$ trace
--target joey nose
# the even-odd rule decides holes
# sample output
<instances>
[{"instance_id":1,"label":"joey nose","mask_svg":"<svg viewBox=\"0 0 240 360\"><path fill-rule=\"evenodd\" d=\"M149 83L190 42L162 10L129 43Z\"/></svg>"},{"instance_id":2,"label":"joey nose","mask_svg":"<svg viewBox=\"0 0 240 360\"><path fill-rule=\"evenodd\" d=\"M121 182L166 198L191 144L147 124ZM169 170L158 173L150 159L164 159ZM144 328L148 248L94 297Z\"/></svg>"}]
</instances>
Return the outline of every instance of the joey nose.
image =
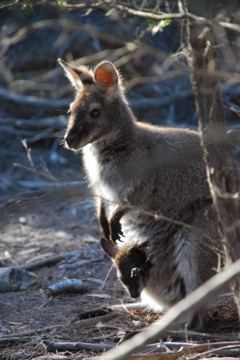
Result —
<instances>
[{"instance_id":1,"label":"joey nose","mask_svg":"<svg viewBox=\"0 0 240 360\"><path fill-rule=\"evenodd\" d=\"M73 147L75 142L76 142L77 138L78 137L74 134L70 134L72 135L65 136L65 137L64 139L67 144L69 148Z\"/></svg>"},{"instance_id":2,"label":"joey nose","mask_svg":"<svg viewBox=\"0 0 240 360\"><path fill-rule=\"evenodd\" d=\"M130 296L135 299L140 298L141 295L138 289L130 289L129 293L130 291Z\"/></svg>"}]
</instances>

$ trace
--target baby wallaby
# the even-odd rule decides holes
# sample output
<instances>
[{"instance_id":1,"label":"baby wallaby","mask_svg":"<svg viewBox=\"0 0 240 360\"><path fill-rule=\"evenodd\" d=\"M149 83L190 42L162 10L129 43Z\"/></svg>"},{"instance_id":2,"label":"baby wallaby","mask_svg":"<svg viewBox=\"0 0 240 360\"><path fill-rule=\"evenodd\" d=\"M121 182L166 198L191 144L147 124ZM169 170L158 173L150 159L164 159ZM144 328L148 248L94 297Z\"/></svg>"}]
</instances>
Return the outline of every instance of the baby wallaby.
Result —
<instances>
[{"instance_id":1,"label":"baby wallaby","mask_svg":"<svg viewBox=\"0 0 240 360\"><path fill-rule=\"evenodd\" d=\"M147 258L145 251L144 246L138 247L129 247L124 245L119 248L111 242L107 241L105 238L101 238L100 242L103 249L112 259L117 270L118 277L121 281L127 290L130 296L136 299L140 298L141 294L147 283L147 273L151 266L150 262Z\"/></svg>"},{"instance_id":2,"label":"baby wallaby","mask_svg":"<svg viewBox=\"0 0 240 360\"><path fill-rule=\"evenodd\" d=\"M159 269L153 265L148 257L151 256L147 244L140 247L136 247L124 246L119 247L102 237L100 242L103 249L111 258L116 269L118 277L132 298L138 299L142 296L142 301L134 304L114 305L113 308L118 309L130 308L143 309L147 308L155 311L159 313L163 313L172 305L187 295L184 280L180 275L175 275L171 282L169 285L169 291L171 291L170 287L173 286L175 294L179 293L180 295L179 299L175 299L172 304L168 303L162 304L161 299L162 291L161 286L163 282L161 278L162 273L155 274L153 273ZM178 325L185 327L187 325L188 329L192 329L200 331L206 330L205 326L207 309L204 309L199 312L193 313L188 315L184 322ZM154 266L153 272L150 270ZM157 292L161 289L160 293ZM209 308L213 305L212 303Z\"/></svg>"},{"instance_id":3,"label":"baby wallaby","mask_svg":"<svg viewBox=\"0 0 240 360\"><path fill-rule=\"evenodd\" d=\"M58 60L76 90L76 96L70 107L70 118L64 140L66 147L76 152L82 150L84 167L95 200L98 217L101 226L105 251L107 241L120 250L122 246L143 250L144 246L146 251L136 257L128 257L131 283L129 287L131 295L142 295L142 288L156 304L168 307L185 297L213 275L218 265L218 258L216 250L220 248L218 229L217 213L212 201L208 184L200 139L198 132L181 128L160 127L137 121L128 104L118 72L112 63L106 61L101 63L92 71L84 67L76 68L63 61ZM149 261L150 266L146 271L140 267L142 259ZM134 286L133 281L137 280L138 286ZM121 263L115 263L118 270Z\"/></svg>"}]
</instances>

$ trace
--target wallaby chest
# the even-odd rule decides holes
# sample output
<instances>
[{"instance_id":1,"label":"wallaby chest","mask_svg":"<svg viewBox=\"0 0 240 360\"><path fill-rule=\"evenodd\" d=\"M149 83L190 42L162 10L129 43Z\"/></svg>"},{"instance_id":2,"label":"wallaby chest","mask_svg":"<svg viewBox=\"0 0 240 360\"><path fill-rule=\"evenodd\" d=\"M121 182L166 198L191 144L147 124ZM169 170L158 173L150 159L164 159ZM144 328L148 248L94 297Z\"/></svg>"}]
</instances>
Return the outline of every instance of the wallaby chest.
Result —
<instances>
[{"instance_id":1,"label":"wallaby chest","mask_svg":"<svg viewBox=\"0 0 240 360\"><path fill-rule=\"evenodd\" d=\"M107 208L111 209L115 207L124 197L126 190L126 184L117 165L113 161L109 162L105 161L100 152L94 145L89 144L84 148L83 153L84 167L91 187L93 191L95 196L99 196L105 204Z\"/></svg>"}]
</instances>

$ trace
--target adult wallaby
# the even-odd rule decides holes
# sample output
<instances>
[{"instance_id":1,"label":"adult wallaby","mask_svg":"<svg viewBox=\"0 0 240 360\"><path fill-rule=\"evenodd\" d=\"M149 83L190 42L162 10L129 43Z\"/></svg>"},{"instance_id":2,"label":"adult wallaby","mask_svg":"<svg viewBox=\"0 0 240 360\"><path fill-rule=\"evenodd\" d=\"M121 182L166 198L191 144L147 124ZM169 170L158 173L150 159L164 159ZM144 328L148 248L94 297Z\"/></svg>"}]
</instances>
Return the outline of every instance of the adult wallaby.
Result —
<instances>
[{"instance_id":1,"label":"adult wallaby","mask_svg":"<svg viewBox=\"0 0 240 360\"><path fill-rule=\"evenodd\" d=\"M76 68L59 59L60 64L71 82L77 90L75 99L70 106L70 118L64 140L66 147L77 152L82 148L84 166L94 197L103 237L101 241L102 247L115 261L117 252L121 250L122 243L127 248L139 248L143 255L138 255L151 265L144 271L137 271L138 275L144 274L144 282L141 283L145 293L157 304L169 307L191 292L213 275L217 267L218 258L215 250L218 246L219 240L216 211L212 201L207 180L199 134L194 131L186 129L160 127L140 122L136 120L127 102L119 75L113 64L105 61L99 64L93 72L84 67ZM131 262L135 257L127 257L132 271ZM187 320L195 324L192 316ZM118 269L121 261L114 263ZM117 246L113 243L117 241Z\"/></svg>"}]
</instances>

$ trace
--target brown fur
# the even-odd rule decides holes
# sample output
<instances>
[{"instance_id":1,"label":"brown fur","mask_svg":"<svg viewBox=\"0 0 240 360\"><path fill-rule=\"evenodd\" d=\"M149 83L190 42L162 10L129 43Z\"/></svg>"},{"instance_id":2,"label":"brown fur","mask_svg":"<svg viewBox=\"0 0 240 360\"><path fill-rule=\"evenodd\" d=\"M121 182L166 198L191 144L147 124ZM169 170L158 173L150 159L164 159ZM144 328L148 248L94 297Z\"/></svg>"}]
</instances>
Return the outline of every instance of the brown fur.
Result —
<instances>
[{"instance_id":1,"label":"brown fur","mask_svg":"<svg viewBox=\"0 0 240 360\"><path fill-rule=\"evenodd\" d=\"M69 124L65 136L65 146L74 151L83 150L84 167L95 199L106 251L106 241L117 242L116 251L122 251L120 240L129 248L141 248L145 243L144 257L153 265L137 279L144 285L143 289L155 303L168 307L175 303L195 289L214 274L218 264L217 255L213 249L219 247L218 223L216 210L211 200L199 134L195 131L184 129L159 127L137 121L133 115L125 96L118 73L111 63L105 62L98 65L93 72L83 68L76 70L60 60L60 62L77 91L75 101L70 105L71 112ZM133 268L135 257L127 257L129 270ZM121 268L121 262L115 262L117 269Z\"/></svg>"}]
</instances>

